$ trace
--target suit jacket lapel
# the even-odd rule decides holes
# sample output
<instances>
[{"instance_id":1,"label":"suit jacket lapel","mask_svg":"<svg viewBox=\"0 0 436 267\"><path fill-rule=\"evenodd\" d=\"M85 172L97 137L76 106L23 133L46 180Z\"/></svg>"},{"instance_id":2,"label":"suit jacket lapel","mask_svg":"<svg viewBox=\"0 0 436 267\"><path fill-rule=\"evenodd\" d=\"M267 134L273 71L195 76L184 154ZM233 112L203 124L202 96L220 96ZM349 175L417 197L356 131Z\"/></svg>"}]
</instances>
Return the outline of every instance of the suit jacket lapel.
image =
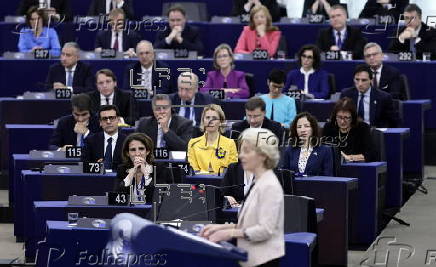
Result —
<instances>
[{"instance_id":1,"label":"suit jacket lapel","mask_svg":"<svg viewBox=\"0 0 436 267\"><path fill-rule=\"evenodd\" d=\"M104 134L104 133L103 132L99 133L100 137L97 140L97 149L98 153L97 158L104 158L105 141Z\"/></svg>"},{"instance_id":2,"label":"suit jacket lapel","mask_svg":"<svg viewBox=\"0 0 436 267\"><path fill-rule=\"evenodd\" d=\"M307 174L312 168L314 163L319 155L318 147L314 147L312 152L309 157L306 164L305 173Z\"/></svg>"},{"instance_id":3,"label":"suit jacket lapel","mask_svg":"<svg viewBox=\"0 0 436 267\"><path fill-rule=\"evenodd\" d=\"M371 90L370 97L370 124L373 125L374 125L376 113L377 105L377 98L378 100L376 89L372 88Z\"/></svg>"},{"instance_id":4,"label":"suit jacket lapel","mask_svg":"<svg viewBox=\"0 0 436 267\"><path fill-rule=\"evenodd\" d=\"M121 149L122 149L122 145L124 140L124 137L123 139L120 131L118 132L118 136L114 151L113 157L113 161L119 160L120 161L121 161L120 157L122 152Z\"/></svg>"}]
</instances>

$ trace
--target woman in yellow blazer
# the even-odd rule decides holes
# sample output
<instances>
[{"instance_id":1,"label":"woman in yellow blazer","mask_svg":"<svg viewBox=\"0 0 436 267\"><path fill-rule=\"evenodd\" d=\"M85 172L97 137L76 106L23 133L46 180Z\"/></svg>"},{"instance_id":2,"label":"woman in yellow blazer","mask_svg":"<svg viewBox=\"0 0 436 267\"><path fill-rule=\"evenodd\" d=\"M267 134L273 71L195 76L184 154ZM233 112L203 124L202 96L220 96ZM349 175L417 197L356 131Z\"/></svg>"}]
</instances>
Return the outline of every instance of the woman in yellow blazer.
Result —
<instances>
[{"instance_id":1,"label":"woman in yellow blazer","mask_svg":"<svg viewBox=\"0 0 436 267\"><path fill-rule=\"evenodd\" d=\"M240 262L241 266L279 266L281 257L285 255L284 230L284 209L283 192L282 187L272 169L277 166L279 159L278 145L279 141L277 137L269 130L260 128L248 128L240 135L240 143L241 145L239 157L241 163L244 170L253 173L255 177L250 188L243 199L245 199L239 211L238 224L211 224L204 227L200 233L200 235L213 242L226 241L237 237L237 246L248 252L248 260L245 262Z\"/></svg>"},{"instance_id":2,"label":"woman in yellow blazer","mask_svg":"<svg viewBox=\"0 0 436 267\"><path fill-rule=\"evenodd\" d=\"M235 143L233 139L230 139L222 135L225 128L225 115L220 106L215 104L210 104L204 108L201 118L200 129L205 133L201 136L190 140L188 144L188 161L191 166L196 172L216 174L221 173L230 163L237 162L237 151Z\"/></svg>"}]
</instances>

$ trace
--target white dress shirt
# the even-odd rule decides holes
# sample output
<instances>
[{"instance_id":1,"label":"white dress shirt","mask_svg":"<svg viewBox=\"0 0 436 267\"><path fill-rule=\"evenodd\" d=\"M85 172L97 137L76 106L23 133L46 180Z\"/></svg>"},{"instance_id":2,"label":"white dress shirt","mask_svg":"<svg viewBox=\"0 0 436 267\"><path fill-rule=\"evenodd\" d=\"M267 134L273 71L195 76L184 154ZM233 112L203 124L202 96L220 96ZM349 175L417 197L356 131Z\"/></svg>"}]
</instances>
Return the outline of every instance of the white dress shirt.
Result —
<instances>
[{"instance_id":1,"label":"white dress shirt","mask_svg":"<svg viewBox=\"0 0 436 267\"><path fill-rule=\"evenodd\" d=\"M179 110L179 111L178 115L184 117L185 117L185 110L189 110L190 114L189 119L193 121L193 126L197 125L196 124L195 115L195 111L193 107L191 106L190 108L186 107L182 108L182 106ZM194 105L195 103L195 94L193 98L191 101L191 105ZM186 102L182 100L181 103L181 105L186 105Z\"/></svg>"},{"instance_id":2,"label":"white dress shirt","mask_svg":"<svg viewBox=\"0 0 436 267\"><path fill-rule=\"evenodd\" d=\"M147 68L144 68L141 64L141 74L142 72L141 81L141 85L144 86L145 89L149 90L149 93L153 92L152 83L152 73L153 65Z\"/></svg>"},{"instance_id":3,"label":"white dress shirt","mask_svg":"<svg viewBox=\"0 0 436 267\"><path fill-rule=\"evenodd\" d=\"M164 134L161 126L158 122L158 131L157 142L156 147L159 148L164 147L164 145L162 144L164 140ZM168 122L168 127L169 127L171 123L171 119L172 119L171 117Z\"/></svg>"},{"instance_id":4,"label":"white dress shirt","mask_svg":"<svg viewBox=\"0 0 436 267\"><path fill-rule=\"evenodd\" d=\"M113 105L114 91L112 94L108 96L104 96L104 95L100 93L100 104L101 106L108 105ZM106 102L106 98L110 99L109 100L109 103Z\"/></svg>"},{"instance_id":5,"label":"white dress shirt","mask_svg":"<svg viewBox=\"0 0 436 267\"><path fill-rule=\"evenodd\" d=\"M121 30L119 33L118 31L118 52L122 52L124 51L123 48L123 35ZM114 31L112 31L111 43L111 47L113 47L115 43L116 36L116 32Z\"/></svg>"},{"instance_id":6,"label":"white dress shirt","mask_svg":"<svg viewBox=\"0 0 436 267\"><path fill-rule=\"evenodd\" d=\"M300 69L300 71L304 76L304 94L309 94L309 90L308 85L309 76L314 73L314 69L313 68L310 70L306 72L302 66Z\"/></svg>"},{"instance_id":7,"label":"white dress shirt","mask_svg":"<svg viewBox=\"0 0 436 267\"><path fill-rule=\"evenodd\" d=\"M364 123L365 121L368 125L372 125L370 123L370 100L371 86L364 94L364 101L363 99L364 107ZM360 101L361 95L362 94L358 91L358 104ZM359 109L359 103L357 109L358 111Z\"/></svg>"},{"instance_id":8,"label":"white dress shirt","mask_svg":"<svg viewBox=\"0 0 436 267\"><path fill-rule=\"evenodd\" d=\"M71 78L72 76L71 84L73 84L74 76L76 70L77 64L75 64L72 68L68 69L69 68L65 68L65 85L67 85L68 80L69 70L71 73ZM69 88L71 90L73 89L72 86L70 87L66 87Z\"/></svg>"},{"instance_id":9,"label":"white dress shirt","mask_svg":"<svg viewBox=\"0 0 436 267\"><path fill-rule=\"evenodd\" d=\"M118 131L113 135L111 136L104 132L104 151L103 155L105 155L106 154L107 142L109 138L112 138L112 148L111 155L112 153L112 158L113 160L113 156L116 144L118 137Z\"/></svg>"},{"instance_id":10,"label":"white dress shirt","mask_svg":"<svg viewBox=\"0 0 436 267\"><path fill-rule=\"evenodd\" d=\"M281 6L285 7L287 12L287 17L290 18L301 18L303 13L304 4L304 0L277 0L277 3Z\"/></svg>"}]
</instances>

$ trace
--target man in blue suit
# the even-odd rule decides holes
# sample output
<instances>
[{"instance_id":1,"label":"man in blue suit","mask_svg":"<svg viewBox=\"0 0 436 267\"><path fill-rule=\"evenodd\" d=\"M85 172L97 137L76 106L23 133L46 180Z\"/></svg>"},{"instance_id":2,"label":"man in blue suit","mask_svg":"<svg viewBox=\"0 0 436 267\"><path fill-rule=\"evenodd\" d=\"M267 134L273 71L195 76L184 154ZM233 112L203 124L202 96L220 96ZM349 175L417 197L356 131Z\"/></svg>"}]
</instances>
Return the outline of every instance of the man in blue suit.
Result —
<instances>
[{"instance_id":1,"label":"man in blue suit","mask_svg":"<svg viewBox=\"0 0 436 267\"><path fill-rule=\"evenodd\" d=\"M201 121L201 115L203 110L203 106L213 103L216 103L215 99L209 95L198 92L198 77L196 74L189 72L184 72L179 75L177 83L178 87L178 93L171 94L170 96L172 104L177 106L174 109L177 114L188 119L193 121L194 126L199 126ZM181 107L177 105L182 105Z\"/></svg>"},{"instance_id":2,"label":"man in blue suit","mask_svg":"<svg viewBox=\"0 0 436 267\"><path fill-rule=\"evenodd\" d=\"M372 71L373 75L372 83L372 87L379 89L385 92L390 93L393 99L407 100L407 95L405 90L405 86L402 82L400 76L401 74L399 70L392 66L383 63L383 53L381 47L376 43L371 42L365 45L364 50L364 55L365 61L370 67Z\"/></svg>"},{"instance_id":3,"label":"man in blue suit","mask_svg":"<svg viewBox=\"0 0 436 267\"><path fill-rule=\"evenodd\" d=\"M171 84L171 79L168 79L169 75L169 66L162 62L155 60L155 54L153 46L149 41L143 40L136 45L136 54L139 61L126 67L124 74L123 87L124 90L131 90L133 89L132 85L147 89L151 95L160 94L167 94L172 93ZM131 81L130 74L131 69L133 72L132 80Z\"/></svg>"},{"instance_id":4,"label":"man in blue suit","mask_svg":"<svg viewBox=\"0 0 436 267\"><path fill-rule=\"evenodd\" d=\"M91 133L99 132L101 130L97 118L94 117L91 112L91 101L89 95L85 94L79 94L73 96L71 100L72 108L72 114L60 118L49 142L49 149L54 150L65 150L69 146L83 146L86 138Z\"/></svg>"},{"instance_id":5,"label":"man in blue suit","mask_svg":"<svg viewBox=\"0 0 436 267\"><path fill-rule=\"evenodd\" d=\"M355 87L344 89L341 93L341 97L349 97L357 104L358 116L365 122L371 126L383 128L388 127L393 128L398 126L398 115L394 108L391 95L378 89L371 87L371 82L373 78L372 72L369 66L365 65L358 65L354 72L354 81Z\"/></svg>"},{"instance_id":6,"label":"man in blue suit","mask_svg":"<svg viewBox=\"0 0 436 267\"><path fill-rule=\"evenodd\" d=\"M80 61L80 49L77 43L73 42L64 43L61 54L60 63L56 63L50 66L46 81L46 90L69 87L75 94L94 90L94 76L90 66Z\"/></svg>"}]
</instances>

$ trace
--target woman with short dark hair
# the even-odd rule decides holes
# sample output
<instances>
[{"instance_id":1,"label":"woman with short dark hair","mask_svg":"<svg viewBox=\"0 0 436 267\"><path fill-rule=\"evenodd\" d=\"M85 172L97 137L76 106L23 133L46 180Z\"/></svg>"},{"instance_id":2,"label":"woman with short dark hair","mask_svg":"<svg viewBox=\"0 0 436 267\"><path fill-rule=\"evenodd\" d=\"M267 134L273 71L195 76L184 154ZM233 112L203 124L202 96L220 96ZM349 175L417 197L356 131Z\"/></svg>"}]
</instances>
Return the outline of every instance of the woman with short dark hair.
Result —
<instances>
[{"instance_id":1,"label":"woman with short dark hair","mask_svg":"<svg viewBox=\"0 0 436 267\"><path fill-rule=\"evenodd\" d=\"M330 121L324 125L323 134L323 142L331 145L337 147L342 156L346 161L353 162L367 162L373 160L373 155L370 132L370 126L364 122L358 119L356 109L352 99L346 97L339 100L336 104L330 118Z\"/></svg>"},{"instance_id":2,"label":"woman with short dark hair","mask_svg":"<svg viewBox=\"0 0 436 267\"><path fill-rule=\"evenodd\" d=\"M299 69L291 70L287 75L286 81L284 89L287 90L294 87L312 98L323 99L329 98L330 88L328 80L328 73L320 68L321 62L320 50L317 46L310 44L302 47L298 53L298 63L300 67Z\"/></svg>"}]
</instances>

